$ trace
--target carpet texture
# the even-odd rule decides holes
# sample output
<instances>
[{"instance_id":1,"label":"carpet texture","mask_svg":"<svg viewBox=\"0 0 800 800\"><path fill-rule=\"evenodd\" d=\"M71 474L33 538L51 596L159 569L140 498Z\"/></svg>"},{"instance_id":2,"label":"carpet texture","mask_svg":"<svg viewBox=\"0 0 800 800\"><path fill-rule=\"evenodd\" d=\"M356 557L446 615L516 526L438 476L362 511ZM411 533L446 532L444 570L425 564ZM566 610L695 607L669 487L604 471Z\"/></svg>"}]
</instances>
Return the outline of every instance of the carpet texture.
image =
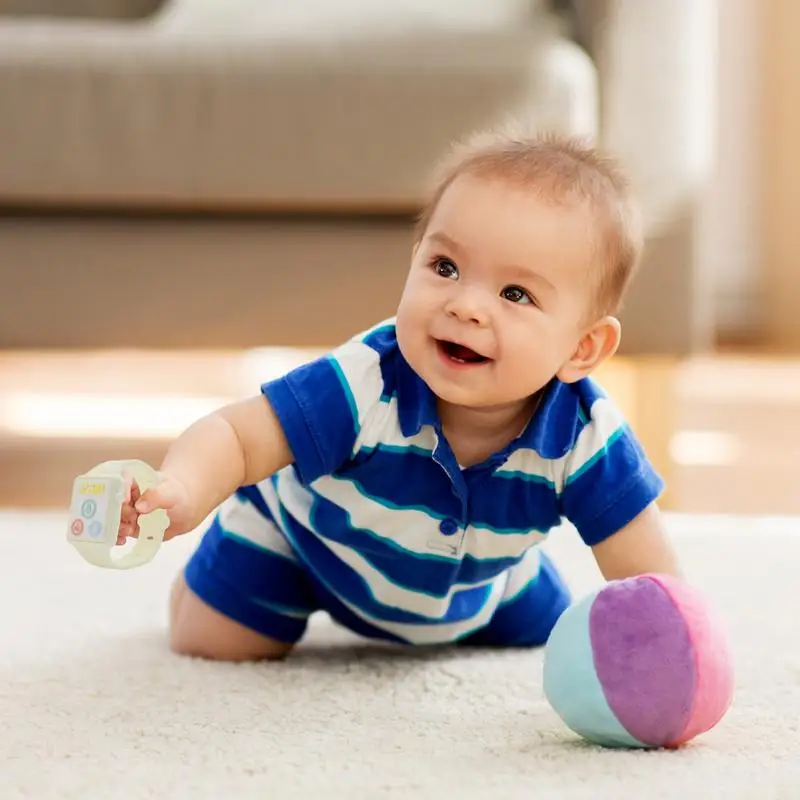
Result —
<instances>
[{"instance_id":1,"label":"carpet texture","mask_svg":"<svg viewBox=\"0 0 800 800\"><path fill-rule=\"evenodd\" d=\"M670 517L670 526L690 579L711 593L730 623L737 662L737 686L733 708L719 726L676 752L607 751L578 741L563 725L542 696L542 651L412 650L366 643L333 626L324 616L314 618L307 639L285 663L240 666L174 657L164 645L168 584L198 539L194 535L166 544L154 562L131 572L106 571L86 565L64 540L64 515L0 513L0 615L0 798L105 798L331 798L492 798L496 800L631 798L800 798L800 640L796 615L800 602L800 520ZM570 529L557 532L547 546L579 594L600 581L590 555Z\"/></svg>"}]
</instances>

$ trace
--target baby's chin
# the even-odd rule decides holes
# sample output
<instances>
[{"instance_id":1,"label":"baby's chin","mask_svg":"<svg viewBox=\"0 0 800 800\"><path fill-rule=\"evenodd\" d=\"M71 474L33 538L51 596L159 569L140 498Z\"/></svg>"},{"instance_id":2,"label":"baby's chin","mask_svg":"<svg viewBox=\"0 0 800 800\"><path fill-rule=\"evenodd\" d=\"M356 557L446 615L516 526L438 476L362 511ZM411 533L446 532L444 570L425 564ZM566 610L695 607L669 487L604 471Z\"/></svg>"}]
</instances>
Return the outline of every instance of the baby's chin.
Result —
<instances>
[{"instance_id":1,"label":"baby's chin","mask_svg":"<svg viewBox=\"0 0 800 800\"><path fill-rule=\"evenodd\" d=\"M437 381L429 381L428 385L440 403L455 407L489 411L522 406L531 400L531 394L510 393L487 390L482 391L474 388L449 385L437 385ZM535 389L532 394L536 393Z\"/></svg>"}]
</instances>

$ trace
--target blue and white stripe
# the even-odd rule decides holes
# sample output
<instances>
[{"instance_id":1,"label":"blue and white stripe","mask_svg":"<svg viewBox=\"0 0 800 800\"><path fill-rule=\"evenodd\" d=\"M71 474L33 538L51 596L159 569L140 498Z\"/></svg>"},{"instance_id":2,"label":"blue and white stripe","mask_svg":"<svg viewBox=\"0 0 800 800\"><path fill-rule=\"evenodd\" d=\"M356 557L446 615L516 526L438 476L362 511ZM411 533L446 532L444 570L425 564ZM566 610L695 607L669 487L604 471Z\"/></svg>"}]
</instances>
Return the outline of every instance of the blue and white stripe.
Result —
<instances>
[{"instance_id":1,"label":"blue and white stripe","mask_svg":"<svg viewBox=\"0 0 800 800\"><path fill-rule=\"evenodd\" d=\"M228 541L298 564L355 617L405 642L428 643L456 640L482 628L502 604L509 603L536 580L539 570L538 544L566 520L573 523L588 545L598 543L634 517L657 497L663 486L618 410L594 383L588 380L569 385L553 381L536 417L517 441L482 464L461 471L442 433L432 393L401 356L391 319L350 340L332 353L261 387L280 419L296 461L258 487L245 487L229 502L219 520ZM294 598L296 614L305 607Z\"/></svg>"}]
</instances>

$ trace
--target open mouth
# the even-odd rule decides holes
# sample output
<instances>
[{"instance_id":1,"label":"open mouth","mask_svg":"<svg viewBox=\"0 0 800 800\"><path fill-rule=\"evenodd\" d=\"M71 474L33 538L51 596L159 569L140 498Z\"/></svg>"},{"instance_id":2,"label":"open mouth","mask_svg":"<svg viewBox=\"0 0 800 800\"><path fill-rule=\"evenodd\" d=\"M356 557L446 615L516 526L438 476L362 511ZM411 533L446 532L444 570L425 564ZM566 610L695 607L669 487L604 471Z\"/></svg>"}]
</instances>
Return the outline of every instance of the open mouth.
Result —
<instances>
[{"instance_id":1,"label":"open mouth","mask_svg":"<svg viewBox=\"0 0 800 800\"><path fill-rule=\"evenodd\" d=\"M437 340L437 346L444 357L458 364L481 364L489 362L490 359L471 349L462 345L453 342L442 340Z\"/></svg>"}]
</instances>

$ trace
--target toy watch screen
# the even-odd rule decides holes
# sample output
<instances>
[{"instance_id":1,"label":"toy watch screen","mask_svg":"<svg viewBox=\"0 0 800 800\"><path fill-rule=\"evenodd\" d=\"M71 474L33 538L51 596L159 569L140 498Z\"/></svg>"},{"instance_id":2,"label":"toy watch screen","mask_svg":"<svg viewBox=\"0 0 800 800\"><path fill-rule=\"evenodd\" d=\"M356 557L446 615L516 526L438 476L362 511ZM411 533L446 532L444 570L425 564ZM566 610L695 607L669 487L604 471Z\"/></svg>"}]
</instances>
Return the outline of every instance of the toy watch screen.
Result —
<instances>
[{"instance_id":1,"label":"toy watch screen","mask_svg":"<svg viewBox=\"0 0 800 800\"><path fill-rule=\"evenodd\" d=\"M74 482L68 531L68 537L74 541L100 542L105 540L110 508L121 503L122 480L106 478L79 478ZM113 535L116 541L116 530Z\"/></svg>"}]
</instances>

